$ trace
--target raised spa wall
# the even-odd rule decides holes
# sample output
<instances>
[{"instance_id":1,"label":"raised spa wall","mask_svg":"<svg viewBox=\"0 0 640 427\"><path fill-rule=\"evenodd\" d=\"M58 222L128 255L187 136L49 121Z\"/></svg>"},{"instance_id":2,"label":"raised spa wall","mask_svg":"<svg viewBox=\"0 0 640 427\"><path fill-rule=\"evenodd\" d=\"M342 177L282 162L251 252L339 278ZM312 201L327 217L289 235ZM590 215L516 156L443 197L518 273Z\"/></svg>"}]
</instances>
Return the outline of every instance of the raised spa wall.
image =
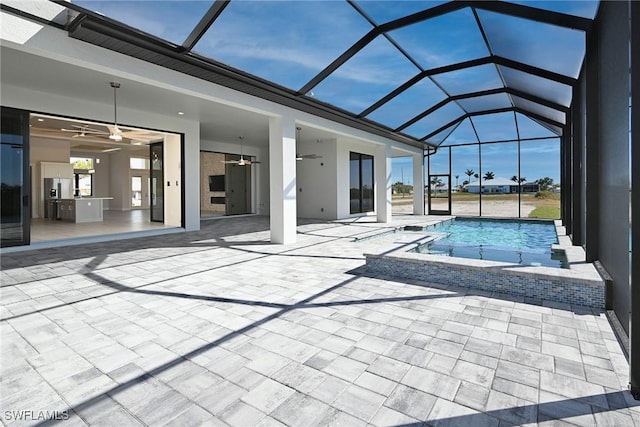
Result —
<instances>
[{"instance_id":1,"label":"raised spa wall","mask_svg":"<svg viewBox=\"0 0 640 427\"><path fill-rule=\"evenodd\" d=\"M488 291L523 297L526 302L540 304L547 301L605 309L605 283L593 265L585 262L583 249L573 246L563 227L556 221L559 244L553 245L553 249L565 252L570 268L566 269L549 267L516 265L509 263L434 255L411 252L416 247L429 241L429 237L409 243L399 242L376 248L375 252L365 253L367 273L397 278L402 278Z\"/></svg>"}]
</instances>

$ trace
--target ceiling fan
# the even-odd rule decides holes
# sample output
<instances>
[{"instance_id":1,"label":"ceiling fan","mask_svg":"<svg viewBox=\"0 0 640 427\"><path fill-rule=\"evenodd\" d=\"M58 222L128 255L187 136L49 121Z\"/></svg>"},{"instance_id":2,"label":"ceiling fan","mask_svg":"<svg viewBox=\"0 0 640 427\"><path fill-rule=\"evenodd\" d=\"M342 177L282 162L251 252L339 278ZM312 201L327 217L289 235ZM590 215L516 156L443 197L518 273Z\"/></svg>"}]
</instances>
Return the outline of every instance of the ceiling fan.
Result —
<instances>
[{"instance_id":1,"label":"ceiling fan","mask_svg":"<svg viewBox=\"0 0 640 427\"><path fill-rule=\"evenodd\" d=\"M309 154L303 155L299 153L298 148L298 141L300 141L300 139L301 127L296 127L297 132L298 134L296 140L296 161L300 161L304 159L317 159L322 158L322 156L315 154ZM320 140L317 141L320 142Z\"/></svg>"},{"instance_id":2,"label":"ceiling fan","mask_svg":"<svg viewBox=\"0 0 640 427\"><path fill-rule=\"evenodd\" d=\"M240 159L238 160L228 160L222 161L222 163L229 164L235 164L239 166L243 166L255 164L259 164L261 162L257 161L253 161L249 158L245 159L243 155L243 142L244 138L243 136L239 136L239 137L241 144L241 150Z\"/></svg>"},{"instance_id":3,"label":"ceiling fan","mask_svg":"<svg viewBox=\"0 0 640 427\"><path fill-rule=\"evenodd\" d=\"M63 132L71 132L76 133L70 137L74 138L91 136L102 135L108 135L109 133L101 130L92 128L86 125L73 125L71 126L77 129L67 129L65 128L59 129Z\"/></svg>"},{"instance_id":4,"label":"ceiling fan","mask_svg":"<svg viewBox=\"0 0 640 427\"><path fill-rule=\"evenodd\" d=\"M140 130L128 130L119 127L117 123L117 91L122 85L118 82L109 82L114 91L113 99L114 99L114 125L107 125L109 132L109 139L116 141L121 141L125 138L130 139L134 145L142 145L163 139L157 132L153 132Z\"/></svg>"}]
</instances>

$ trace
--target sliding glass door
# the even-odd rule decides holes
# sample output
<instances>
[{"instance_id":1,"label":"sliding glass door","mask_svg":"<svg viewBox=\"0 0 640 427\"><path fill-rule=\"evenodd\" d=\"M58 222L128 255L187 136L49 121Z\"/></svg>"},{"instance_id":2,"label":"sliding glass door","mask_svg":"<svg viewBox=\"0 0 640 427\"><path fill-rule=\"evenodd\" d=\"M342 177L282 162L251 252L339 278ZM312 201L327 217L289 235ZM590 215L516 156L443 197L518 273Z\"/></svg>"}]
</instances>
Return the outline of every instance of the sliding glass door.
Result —
<instances>
[{"instance_id":1,"label":"sliding glass door","mask_svg":"<svg viewBox=\"0 0 640 427\"><path fill-rule=\"evenodd\" d=\"M164 222L164 175L163 152L163 142L150 144L150 166L151 188L151 196L150 217L151 221Z\"/></svg>"},{"instance_id":2,"label":"sliding glass door","mask_svg":"<svg viewBox=\"0 0 640 427\"><path fill-rule=\"evenodd\" d=\"M29 152L29 112L21 110L2 107L0 112L1 118L0 129L1 133L0 144L0 232L0 246L7 246L28 245L30 241L30 199Z\"/></svg>"},{"instance_id":3,"label":"sliding glass door","mask_svg":"<svg viewBox=\"0 0 640 427\"><path fill-rule=\"evenodd\" d=\"M374 160L373 156L354 152L350 152L350 213L353 214L371 212L374 210L374 172L373 168Z\"/></svg>"}]
</instances>

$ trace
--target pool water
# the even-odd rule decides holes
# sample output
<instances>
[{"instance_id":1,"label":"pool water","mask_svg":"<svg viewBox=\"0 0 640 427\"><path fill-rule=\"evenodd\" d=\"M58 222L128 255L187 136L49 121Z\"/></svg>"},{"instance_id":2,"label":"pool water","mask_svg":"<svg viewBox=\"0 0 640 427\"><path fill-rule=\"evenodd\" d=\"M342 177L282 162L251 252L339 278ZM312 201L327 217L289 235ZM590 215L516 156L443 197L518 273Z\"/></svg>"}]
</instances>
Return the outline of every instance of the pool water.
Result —
<instances>
[{"instance_id":1,"label":"pool water","mask_svg":"<svg viewBox=\"0 0 640 427\"><path fill-rule=\"evenodd\" d=\"M435 232L443 237L417 247L415 251L420 253L444 255L448 256L506 262L524 265L545 266L553 267L568 268L568 264L564 255L560 253L552 251L551 245L558 243L557 233L553 221L529 221L507 220L473 219L456 218L430 227L426 231Z\"/></svg>"}]
</instances>

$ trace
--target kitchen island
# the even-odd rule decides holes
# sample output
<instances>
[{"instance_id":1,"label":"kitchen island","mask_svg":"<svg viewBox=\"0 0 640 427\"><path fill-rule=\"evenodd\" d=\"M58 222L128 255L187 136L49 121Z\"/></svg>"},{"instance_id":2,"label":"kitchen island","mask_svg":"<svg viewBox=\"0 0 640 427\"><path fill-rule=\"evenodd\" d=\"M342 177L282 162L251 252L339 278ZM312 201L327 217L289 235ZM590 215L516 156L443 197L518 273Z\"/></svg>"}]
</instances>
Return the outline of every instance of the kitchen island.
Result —
<instances>
[{"instance_id":1,"label":"kitchen island","mask_svg":"<svg viewBox=\"0 0 640 427\"><path fill-rule=\"evenodd\" d=\"M50 199L49 201L57 204L57 212L56 219L70 221L77 223L98 222L103 222L103 201L113 199L113 197L83 197L81 198Z\"/></svg>"}]
</instances>

